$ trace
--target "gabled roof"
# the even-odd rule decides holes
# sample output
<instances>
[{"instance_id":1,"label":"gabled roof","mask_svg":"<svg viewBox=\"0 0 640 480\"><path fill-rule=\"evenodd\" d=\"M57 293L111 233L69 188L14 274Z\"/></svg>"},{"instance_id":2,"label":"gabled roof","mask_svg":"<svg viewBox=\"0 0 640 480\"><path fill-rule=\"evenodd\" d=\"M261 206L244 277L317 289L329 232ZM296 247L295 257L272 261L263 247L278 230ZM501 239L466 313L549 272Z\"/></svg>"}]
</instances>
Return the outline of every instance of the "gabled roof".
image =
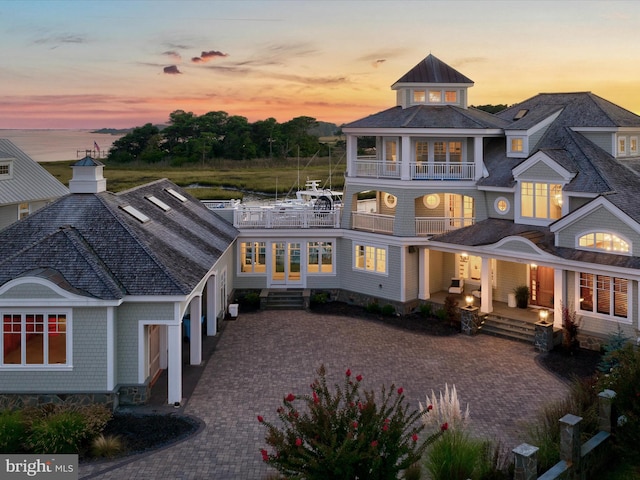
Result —
<instances>
[{"instance_id":1,"label":"gabled roof","mask_svg":"<svg viewBox=\"0 0 640 480\"><path fill-rule=\"evenodd\" d=\"M67 283L69 287L88 296L101 299L120 299L126 295L147 296L187 295L192 291L236 238L238 232L231 224L207 209L203 204L167 180L161 180L117 194L103 192L95 194L69 194L0 232L0 285L29 272L56 271ZM122 209L126 205L133 206L149 219L143 223ZM154 195L172 208L166 211L145 198ZM185 197L188 201L182 202L166 192L169 187Z\"/></svg>"},{"instance_id":2,"label":"gabled roof","mask_svg":"<svg viewBox=\"0 0 640 480\"><path fill-rule=\"evenodd\" d=\"M467 77L440 60L431 54L420 62L393 84L391 88L394 88L397 84L408 83L413 84L417 83L430 84L453 84L457 83L462 84L473 85L474 82Z\"/></svg>"},{"instance_id":3,"label":"gabled roof","mask_svg":"<svg viewBox=\"0 0 640 480\"><path fill-rule=\"evenodd\" d=\"M493 129L502 128L507 122L487 112L473 108L466 109L451 105L439 106L425 105L415 105L407 108L396 106L345 125L343 128L441 128L464 129Z\"/></svg>"},{"instance_id":4,"label":"gabled roof","mask_svg":"<svg viewBox=\"0 0 640 480\"><path fill-rule=\"evenodd\" d=\"M11 205L25 202L42 201L50 200L68 194L69 190L60 182L9 140L0 138L0 160L13 159L13 173L11 178L0 180L0 205Z\"/></svg>"}]
</instances>

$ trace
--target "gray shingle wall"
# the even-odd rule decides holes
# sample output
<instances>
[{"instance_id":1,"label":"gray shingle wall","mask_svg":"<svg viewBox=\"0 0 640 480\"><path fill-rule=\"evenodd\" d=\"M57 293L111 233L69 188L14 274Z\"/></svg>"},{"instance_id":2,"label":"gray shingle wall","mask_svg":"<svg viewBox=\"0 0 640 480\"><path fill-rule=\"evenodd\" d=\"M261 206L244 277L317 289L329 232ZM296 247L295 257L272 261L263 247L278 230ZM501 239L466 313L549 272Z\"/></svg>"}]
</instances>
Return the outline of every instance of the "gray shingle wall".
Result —
<instances>
[{"instance_id":1,"label":"gray shingle wall","mask_svg":"<svg viewBox=\"0 0 640 480\"><path fill-rule=\"evenodd\" d=\"M582 135L590 141L608 153L613 155L613 134L606 132L581 132Z\"/></svg>"},{"instance_id":2,"label":"gray shingle wall","mask_svg":"<svg viewBox=\"0 0 640 480\"><path fill-rule=\"evenodd\" d=\"M0 206L0 229L11 224L17 220L17 204L10 205Z\"/></svg>"},{"instance_id":3,"label":"gray shingle wall","mask_svg":"<svg viewBox=\"0 0 640 480\"><path fill-rule=\"evenodd\" d=\"M517 178L522 181L527 181L528 179L535 180L543 179L548 182L552 182L557 181L559 182L564 180L558 173L544 163L542 162L537 162L525 171Z\"/></svg>"},{"instance_id":4,"label":"gray shingle wall","mask_svg":"<svg viewBox=\"0 0 640 480\"><path fill-rule=\"evenodd\" d=\"M508 300L508 294L513 292L514 288L521 285L528 285L527 276L527 265L508 262L498 260L496 263L496 268L495 277L497 281L496 287L494 291L494 301L507 302Z\"/></svg>"},{"instance_id":5,"label":"gray shingle wall","mask_svg":"<svg viewBox=\"0 0 640 480\"><path fill-rule=\"evenodd\" d=\"M22 284L14 287L5 292L0 298L5 299L31 299L35 298L50 299L54 298L59 299L63 297L45 286L37 284Z\"/></svg>"},{"instance_id":6,"label":"gray shingle wall","mask_svg":"<svg viewBox=\"0 0 640 480\"><path fill-rule=\"evenodd\" d=\"M605 208L601 207L587 215L583 216L565 228L557 232L558 240L558 245L562 247L575 248L576 244L576 236L580 235L588 231L597 231L615 233L624 237L630 241L632 250L636 255L640 248L640 235L617 217L608 212Z\"/></svg>"}]
</instances>

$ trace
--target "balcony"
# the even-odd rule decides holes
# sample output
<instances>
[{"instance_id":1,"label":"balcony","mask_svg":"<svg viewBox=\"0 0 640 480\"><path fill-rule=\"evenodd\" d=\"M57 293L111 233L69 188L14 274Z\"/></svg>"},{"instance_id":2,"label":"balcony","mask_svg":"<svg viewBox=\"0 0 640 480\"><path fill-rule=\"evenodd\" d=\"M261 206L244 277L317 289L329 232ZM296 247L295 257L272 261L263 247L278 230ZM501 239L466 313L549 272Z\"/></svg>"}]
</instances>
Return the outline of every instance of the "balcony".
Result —
<instances>
[{"instance_id":1,"label":"balcony","mask_svg":"<svg viewBox=\"0 0 640 480\"><path fill-rule=\"evenodd\" d=\"M441 234L453 230L472 225L475 223L475 218L451 217L417 217L415 221L416 236L427 236Z\"/></svg>"},{"instance_id":2,"label":"balcony","mask_svg":"<svg viewBox=\"0 0 640 480\"><path fill-rule=\"evenodd\" d=\"M475 164L471 162L410 162L409 167L409 175L411 180L429 180L433 181L452 180L475 180ZM378 160L376 158L368 156L360 156L354 161L355 167L355 177L401 179L401 165L399 162Z\"/></svg>"},{"instance_id":3,"label":"balcony","mask_svg":"<svg viewBox=\"0 0 640 480\"><path fill-rule=\"evenodd\" d=\"M276 229L339 228L340 226L340 209L336 208L329 210L315 210L311 207L280 207L274 206L252 207L243 206L234 210L233 221L234 226L239 229L248 228L257 228Z\"/></svg>"},{"instance_id":4,"label":"balcony","mask_svg":"<svg viewBox=\"0 0 640 480\"><path fill-rule=\"evenodd\" d=\"M394 216L374 213L352 212L352 229L361 230L378 233L393 234L394 226Z\"/></svg>"}]
</instances>

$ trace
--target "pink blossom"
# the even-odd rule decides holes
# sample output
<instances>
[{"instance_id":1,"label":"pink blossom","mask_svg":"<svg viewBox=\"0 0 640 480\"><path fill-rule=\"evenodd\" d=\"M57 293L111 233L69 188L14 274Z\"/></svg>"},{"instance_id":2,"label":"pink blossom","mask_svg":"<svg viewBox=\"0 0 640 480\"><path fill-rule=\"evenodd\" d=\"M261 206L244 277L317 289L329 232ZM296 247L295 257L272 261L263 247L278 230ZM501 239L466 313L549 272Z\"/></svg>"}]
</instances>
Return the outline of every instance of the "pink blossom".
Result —
<instances>
[{"instance_id":1,"label":"pink blossom","mask_svg":"<svg viewBox=\"0 0 640 480\"><path fill-rule=\"evenodd\" d=\"M265 449L261 449L260 451L262 456L263 461L267 462L269 459L268 453Z\"/></svg>"},{"instance_id":2,"label":"pink blossom","mask_svg":"<svg viewBox=\"0 0 640 480\"><path fill-rule=\"evenodd\" d=\"M356 378L357 381L360 382L362 381L363 377L362 375L357 375Z\"/></svg>"},{"instance_id":3,"label":"pink blossom","mask_svg":"<svg viewBox=\"0 0 640 480\"><path fill-rule=\"evenodd\" d=\"M382 428L384 432L385 431L388 431L388 424L384 424Z\"/></svg>"},{"instance_id":4,"label":"pink blossom","mask_svg":"<svg viewBox=\"0 0 640 480\"><path fill-rule=\"evenodd\" d=\"M314 391L312 395L313 395L313 400L314 404L318 404L319 402L319 398L315 391Z\"/></svg>"},{"instance_id":5,"label":"pink blossom","mask_svg":"<svg viewBox=\"0 0 640 480\"><path fill-rule=\"evenodd\" d=\"M403 389L401 386L397 391L398 395L402 395L403 391Z\"/></svg>"},{"instance_id":6,"label":"pink blossom","mask_svg":"<svg viewBox=\"0 0 640 480\"><path fill-rule=\"evenodd\" d=\"M414 433L412 436L412 438L413 442L417 442L418 439L418 435Z\"/></svg>"},{"instance_id":7,"label":"pink blossom","mask_svg":"<svg viewBox=\"0 0 640 480\"><path fill-rule=\"evenodd\" d=\"M353 428L356 429L358 428L358 422L356 421L355 420L352 424Z\"/></svg>"},{"instance_id":8,"label":"pink blossom","mask_svg":"<svg viewBox=\"0 0 640 480\"><path fill-rule=\"evenodd\" d=\"M377 440L373 440L371 443L371 446L375 448L376 447L378 446L378 442Z\"/></svg>"},{"instance_id":9,"label":"pink blossom","mask_svg":"<svg viewBox=\"0 0 640 480\"><path fill-rule=\"evenodd\" d=\"M448 428L448 424L446 421L445 423L441 425L441 431L446 431Z\"/></svg>"},{"instance_id":10,"label":"pink blossom","mask_svg":"<svg viewBox=\"0 0 640 480\"><path fill-rule=\"evenodd\" d=\"M285 397L285 401L290 402L294 401L295 400L295 396L291 393L290 393Z\"/></svg>"},{"instance_id":11,"label":"pink blossom","mask_svg":"<svg viewBox=\"0 0 640 480\"><path fill-rule=\"evenodd\" d=\"M345 373L347 377L350 377L352 372L351 371L350 369L347 369Z\"/></svg>"},{"instance_id":12,"label":"pink blossom","mask_svg":"<svg viewBox=\"0 0 640 480\"><path fill-rule=\"evenodd\" d=\"M302 441L300 437L296 438L295 443L296 446L299 447L302 445Z\"/></svg>"},{"instance_id":13,"label":"pink blossom","mask_svg":"<svg viewBox=\"0 0 640 480\"><path fill-rule=\"evenodd\" d=\"M259 416L258 414L257 419L260 423L263 423L264 422L264 418L260 415Z\"/></svg>"},{"instance_id":14,"label":"pink blossom","mask_svg":"<svg viewBox=\"0 0 640 480\"><path fill-rule=\"evenodd\" d=\"M428 405L427 410L427 411L431 411L433 409L433 405Z\"/></svg>"}]
</instances>

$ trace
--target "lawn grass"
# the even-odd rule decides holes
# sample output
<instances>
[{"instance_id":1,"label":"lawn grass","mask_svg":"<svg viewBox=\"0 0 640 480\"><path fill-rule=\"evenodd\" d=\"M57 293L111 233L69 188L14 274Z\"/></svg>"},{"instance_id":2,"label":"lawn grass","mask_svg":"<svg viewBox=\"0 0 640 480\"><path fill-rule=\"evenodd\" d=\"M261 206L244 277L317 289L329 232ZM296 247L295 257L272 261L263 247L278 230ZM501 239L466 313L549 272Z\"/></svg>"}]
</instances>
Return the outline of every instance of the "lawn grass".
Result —
<instances>
[{"instance_id":1,"label":"lawn grass","mask_svg":"<svg viewBox=\"0 0 640 480\"><path fill-rule=\"evenodd\" d=\"M331 170L331 188L342 189L344 182L345 162L334 158L330 166L328 158L300 159L260 159L236 161L226 160L213 160L203 164L190 164L178 167L172 166L165 162L156 164L106 164L104 168L104 176L107 180L107 189L112 192L120 192L158 179L167 178L199 199L219 199L242 198L242 191L282 195L292 189L297 191L298 179L302 188L307 179L318 180L327 187ZM61 162L42 162L42 166L64 184L68 185L72 175L71 165L76 161L65 161Z\"/></svg>"}]
</instances>

